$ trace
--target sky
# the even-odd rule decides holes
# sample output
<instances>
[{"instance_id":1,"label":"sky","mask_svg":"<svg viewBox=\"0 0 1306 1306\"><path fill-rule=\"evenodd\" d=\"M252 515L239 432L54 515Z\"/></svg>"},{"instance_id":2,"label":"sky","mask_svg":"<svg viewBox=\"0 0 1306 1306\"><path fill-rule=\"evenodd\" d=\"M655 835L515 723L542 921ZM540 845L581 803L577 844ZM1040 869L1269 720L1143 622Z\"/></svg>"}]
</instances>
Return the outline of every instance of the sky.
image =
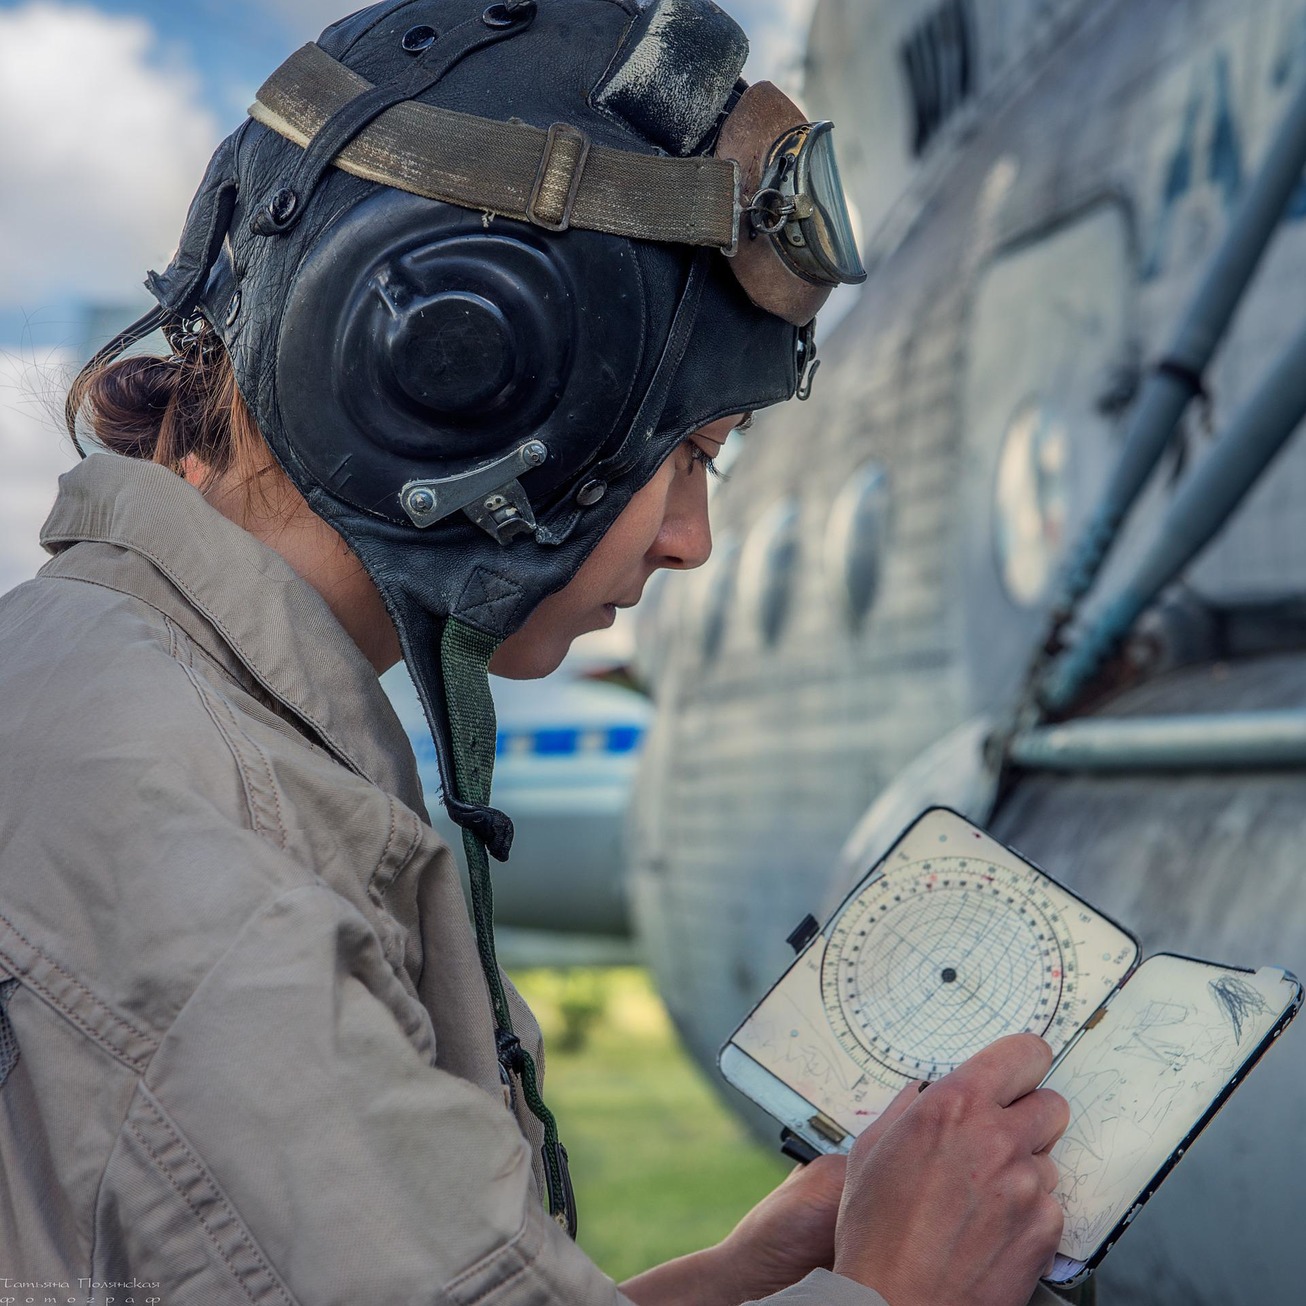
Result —
<instances>
[{"instance_id":1,"label":"sky","mask_svg":"<svg viewBox=\"0 0 1306 1306\"><path fill-rule=\"evenodd\" d=\"M141 282L146 269L166 266L194 191L217 142L239 124L261 81L288 54L350 8L340 0L0 0L0 397L0 593L31 575L44 559L34 539L54 494L56 476L76 459L56 417L73 359L83 347L88 305L149 306ZM801 49L814 0L725 0L751 37L750 78L770 77L794 89Z\"/></svg>"}]
</instances>

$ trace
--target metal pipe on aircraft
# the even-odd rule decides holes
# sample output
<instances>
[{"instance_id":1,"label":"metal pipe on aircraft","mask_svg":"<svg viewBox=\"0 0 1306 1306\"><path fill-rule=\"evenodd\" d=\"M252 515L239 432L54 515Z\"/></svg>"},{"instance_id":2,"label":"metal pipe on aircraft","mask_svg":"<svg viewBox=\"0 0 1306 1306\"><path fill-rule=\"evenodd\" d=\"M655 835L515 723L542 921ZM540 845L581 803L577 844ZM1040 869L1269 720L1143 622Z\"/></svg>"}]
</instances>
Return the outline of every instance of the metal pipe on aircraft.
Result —
<instances>
[{"instance_id":1,"label":"metal pipe on aircraft","mask_svg":"<svg viewBox=\"0 0 1306 1306\"><path fill-rule=\"evenodd\" d=\"M1306 167L1306 87L1304 83L1289 105L1262 164L1231 217L1227 231L1161 362L1147 375L1128 426L1121 455L1096 511L1063 569L1060 592L1053 604L1051 642L1070 620L1079 601L1089 592L1114 544L1117 534L1164 452L1179 421L1192 399L1202 392L1204 372L1224 336Z\"/></svg>"},{"instance_id":2,"label":"metal pipe on aircraft","mask_svg":"<svg viewBox=\"0 0 1306 1306\"><path fill-rule=\"evenodd\" d=\"M1298 710L1204 713L1181 716L1083 719L1023 732L1012 740L1009 756L1011 763L1026 770L1101 773L1155 771L1198 772L1240 768L1299 768L1306 764L1306 712Z\"/></svg>"},{"instance_id":3,"label":"metal pipe on aircraft","mask_svg":"<svg viewBox=\"0 0 1306 1306\"><path fill-rule=\"evenodd\" d=\"M1269 375L1233 420L1228 432L1176 496L1159 529L1156 540L1137 563L1131 575L1075 645L1052 666L1036 692L1042 705L1052 712L1067 708L1127 635L1140 615L1210 542L1282 448L1306 414L1306 331L1304 327L1274 365Z\"/></svg>"}]
</instances>

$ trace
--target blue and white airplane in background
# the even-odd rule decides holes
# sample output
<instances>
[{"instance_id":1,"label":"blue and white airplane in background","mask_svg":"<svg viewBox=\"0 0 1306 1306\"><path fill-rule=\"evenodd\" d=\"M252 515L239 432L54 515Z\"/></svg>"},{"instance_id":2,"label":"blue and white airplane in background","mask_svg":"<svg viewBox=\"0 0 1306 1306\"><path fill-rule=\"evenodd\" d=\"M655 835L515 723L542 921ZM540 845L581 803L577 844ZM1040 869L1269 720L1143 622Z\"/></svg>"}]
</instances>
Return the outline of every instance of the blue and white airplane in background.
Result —
<instances>
[{"instance_id":1,"label":"blue and white airplane in background","mask_svg":"<svg viewBox=\"0 0 1306 1306\"><path fill-rule=\"evenodd\" d=\"M581 646L550 676L538 681L492 680L498 725L493 801L512 816L517 833L510 861L493 867L496 923L503 928L589 937L588 952L583 944L538 940L529 954L533 960L628 960L634 951L623 943L631 934L624 875L623 833L639 752L652 710L646 697L598 678L613 667L609 658ZM440 783L434 749L415 689L401 664L382 680L413 744L433 821L461 859L461 835L440 804ZM504 957L523 956L521 942L505 932Z\"/></svg>"}]
</instances>

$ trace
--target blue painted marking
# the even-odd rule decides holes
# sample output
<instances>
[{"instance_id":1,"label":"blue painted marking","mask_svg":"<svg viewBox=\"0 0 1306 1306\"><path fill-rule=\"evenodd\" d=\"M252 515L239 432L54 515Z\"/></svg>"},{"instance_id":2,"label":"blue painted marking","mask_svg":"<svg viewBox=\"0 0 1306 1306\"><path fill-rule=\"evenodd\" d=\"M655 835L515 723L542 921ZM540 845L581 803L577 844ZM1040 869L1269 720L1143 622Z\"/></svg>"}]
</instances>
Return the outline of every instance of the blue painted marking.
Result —
<instances>
[{"instance_id":1,"label":"blue painted marking","mask_svg":"<svg viewBox=\"0 0 1306 1306\"><path fill-rule=\"evenodd\" d=\"M533 737L534 746L531 751L538 755L549 756L572 755L578 751L580 731L575 729L562 728L536 731Z\"/></svg>"},{"instance_id":2,"label":"blue painted marking","mask_svg":"<svg viewBox=\"0 0 1306 1306\"><path fill-rule=\"evenodd\" d=\"M1165 271L1170 259L1174 222L1182 199L1208 185L1219 194L1226 215L1232 208L1244 184L1243 148L1234 105L1230 58L1226 51L1218 51L1207 64L1194 69L1179 137L1165 169L1158 212L1140 271L1142 281L1153 280ZM1207 136L1206 149L1201 148L1200 137Z\"/></svg>"},{"instance_id":3,"label":"blue painted marking","mask_svg":"<svg viewBox=\"0 0 1306 1306\"><path fill-rule=\"evenodd\" d=\"M642 739L643 728L638 726L612 727L607 733L607 753L626 754L636 751Z\"/></svg>"},{"instance_id":4,"label":"blue painted marking","mask_svg":"<svg viewBox=\"0 0 1306 1306\"><path fill-rule=\"evenodd\" d=\"M625 725L589 730L578 727L561 727L532 731L500 730L496 738L496 756L502 758L511 754L550 757L574 756L583 751L612 756L629 755L637 751L642 742L644 727L637 725ZM419 767L437 767L437 758L433 742L424 731L413 733L409 736ZM586 741L587 747L582 750L582 740Z\"/></svg>"}]
</instances>

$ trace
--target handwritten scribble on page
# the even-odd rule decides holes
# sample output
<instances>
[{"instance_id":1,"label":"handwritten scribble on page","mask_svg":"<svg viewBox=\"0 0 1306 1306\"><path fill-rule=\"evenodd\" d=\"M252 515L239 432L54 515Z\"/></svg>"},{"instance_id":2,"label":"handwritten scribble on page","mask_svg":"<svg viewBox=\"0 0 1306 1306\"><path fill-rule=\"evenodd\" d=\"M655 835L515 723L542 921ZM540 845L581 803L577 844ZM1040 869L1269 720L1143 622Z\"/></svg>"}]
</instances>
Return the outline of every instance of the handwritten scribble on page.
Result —
<instances>
[{"instance_id":1,"label":"handwritten scribble on page","mask_svg":"<svg viewBox=\"0 0 1306 1306\"><path fill-rule=\"evenodd\" d=\"M1065 1095L1071 1107L1071 1124L1051 1155L1062 1173L1057 1193L1067 1216L1061 1252L1075 1261L1089 1258L1187 1136L1239 1067L1271 1031L1283 1012L1285 997L1280 972L1242 973L1162 954L1144 962L1112 1001L1100 1023L1082 1037L1048 1079L1048 1086Z\"/></svg>"}]
</instances>

